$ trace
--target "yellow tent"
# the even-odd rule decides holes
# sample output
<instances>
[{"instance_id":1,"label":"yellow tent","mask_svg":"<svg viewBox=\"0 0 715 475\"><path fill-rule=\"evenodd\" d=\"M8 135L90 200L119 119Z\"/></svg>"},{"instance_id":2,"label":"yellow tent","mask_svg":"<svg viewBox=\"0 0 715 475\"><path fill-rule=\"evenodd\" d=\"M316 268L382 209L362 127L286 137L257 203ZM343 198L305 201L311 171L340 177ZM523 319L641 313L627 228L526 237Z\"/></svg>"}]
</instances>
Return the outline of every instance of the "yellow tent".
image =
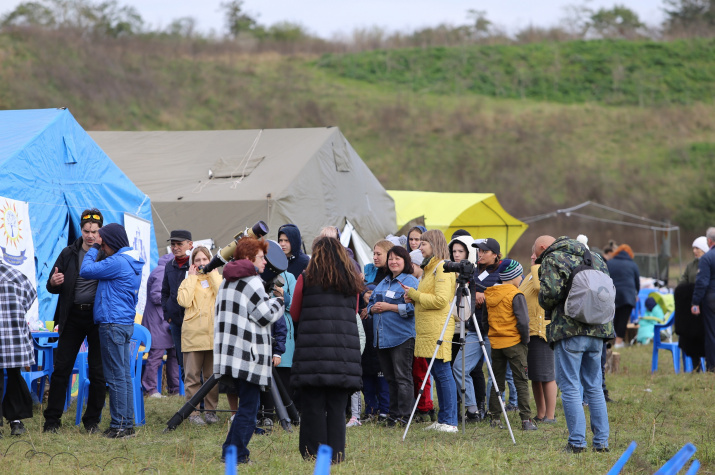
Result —
<instances>
[{"instance_id":1,"label":"yellow tent","mask_svg":"<svg viewBox=\"0 0 715 475\"><path fill-rule=\"evenodd\" d=\"M398 229L415 218L424 217L425 226L429 229L438 229L444 232L447 239L458 229L465 229L475 238L494 238L501 244L502 254L507 254L519 238L529 226L515 218L504 210L493 193L449 193L410 191L394 191L388 190L388 194L394 199Z\"/></svg>"}]
</instances>

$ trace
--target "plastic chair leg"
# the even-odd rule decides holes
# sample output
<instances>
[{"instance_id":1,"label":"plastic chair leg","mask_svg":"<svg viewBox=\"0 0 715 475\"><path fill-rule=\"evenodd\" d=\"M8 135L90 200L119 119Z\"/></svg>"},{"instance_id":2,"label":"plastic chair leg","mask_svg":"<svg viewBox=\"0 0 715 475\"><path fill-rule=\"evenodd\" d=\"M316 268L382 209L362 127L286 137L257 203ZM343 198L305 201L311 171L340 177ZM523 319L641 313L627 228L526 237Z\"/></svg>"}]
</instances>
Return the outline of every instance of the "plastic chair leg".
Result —
<instances>
[{"instance_id":1,"label":"plastic chair leg","mask_svg":"<svg viewBox=\"0 0 715 475\"><path fill-rule=\"evenodd\" d=\"M654 345L652 360L652 363L651 372L653 372L657 371L658 367L658 357L659 359L658 347Z\"/></svg>"},{"instance_id":2,"label":"plastic chair leg","mask_svg":"<svg viewBox=\"0 0 715 475\"><path fill-rule=\"evenodd\" d=\"M655 475L675 475L687 462L695 453L697 449L692 443L688 443L682 448L655 473Z\"/></svg>"},{"instance_id":3,"label":"plastic chair leg","mask_svg":"<svg viewBox=\"0 0 715 475\"><path fill-rule=\"evenodd\" d=\"M680 372L680 350L678 347L674 347L672 351L673 355L673 362L674 366L675 374L679 374Z\"/></svg>"},{"instance_id":4,"label":"plastic chair leg","mask_svg":"<svg viewBox=\"0 0 715 475\"><path fill-rule=\"evenodd\" d=\"M693 363L692 358L691 358L684 353L683 354L683 371L686 373L691 373L693 370Z\"/></svg>"}]
</instances>

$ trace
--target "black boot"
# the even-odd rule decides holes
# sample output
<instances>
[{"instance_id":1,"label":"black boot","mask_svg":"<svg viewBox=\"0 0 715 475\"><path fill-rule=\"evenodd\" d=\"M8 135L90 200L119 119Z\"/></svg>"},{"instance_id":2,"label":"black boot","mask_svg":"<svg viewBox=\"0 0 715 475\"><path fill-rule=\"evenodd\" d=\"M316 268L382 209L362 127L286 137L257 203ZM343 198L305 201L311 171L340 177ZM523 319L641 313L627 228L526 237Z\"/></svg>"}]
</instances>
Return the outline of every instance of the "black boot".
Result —
<instances>
[{"instance_id":1,"label":"black boot","mask_svg":"<svg viewBox=\"0 0 715 475\"><path fill-rule=\"evenodd\" d=\"M480 416L480 420L484 420L486 417L486 413L485 402L483 401L478 403L478 413Z\"/></svg>"}]
</instances>

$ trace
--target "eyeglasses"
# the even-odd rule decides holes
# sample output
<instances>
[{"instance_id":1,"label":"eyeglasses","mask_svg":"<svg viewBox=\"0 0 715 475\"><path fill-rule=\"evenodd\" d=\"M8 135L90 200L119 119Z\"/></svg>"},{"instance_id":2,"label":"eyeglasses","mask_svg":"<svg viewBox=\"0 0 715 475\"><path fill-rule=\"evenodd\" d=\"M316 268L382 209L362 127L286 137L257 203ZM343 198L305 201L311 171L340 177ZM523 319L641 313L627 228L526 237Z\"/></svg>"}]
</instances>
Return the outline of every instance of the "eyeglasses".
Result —
<instances>
[{"instance_id":1,"label":"eyeglasses","mask_svg":"<svg viewBox=\"0 0 715 475\"><path fill-rule=\"evenodd\" d=\"M102 220L102 218L100 215L94 214L89 214L81 217L82 220L93 219L98 220Z\"/></svg>"}]
</instances>

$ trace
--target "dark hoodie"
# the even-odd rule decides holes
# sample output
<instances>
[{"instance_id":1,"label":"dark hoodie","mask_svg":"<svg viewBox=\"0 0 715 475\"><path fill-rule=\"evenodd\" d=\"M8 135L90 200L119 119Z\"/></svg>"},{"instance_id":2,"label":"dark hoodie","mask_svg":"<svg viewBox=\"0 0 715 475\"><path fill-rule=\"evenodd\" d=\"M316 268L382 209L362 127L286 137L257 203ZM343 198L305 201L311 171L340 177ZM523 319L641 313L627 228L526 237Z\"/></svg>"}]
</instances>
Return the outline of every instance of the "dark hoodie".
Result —
<instances>
[{"instance_id":1,"label":"dark hoodie","mask_svg":"<svg viewBox=\"0 0 715 475\"><path fill-rule=\"evenodd\" d=\"M303 253L301 249L302 243L301 235L298 227L293 224L285 224L279 228L278 233L279 239L281 234L285 234L289 241L291 246L291 256L287 258L289 262L287 271L294 275L296 279L300 276L307 266L309 261L309 256Z\"/></svg>"}]
</instances>

